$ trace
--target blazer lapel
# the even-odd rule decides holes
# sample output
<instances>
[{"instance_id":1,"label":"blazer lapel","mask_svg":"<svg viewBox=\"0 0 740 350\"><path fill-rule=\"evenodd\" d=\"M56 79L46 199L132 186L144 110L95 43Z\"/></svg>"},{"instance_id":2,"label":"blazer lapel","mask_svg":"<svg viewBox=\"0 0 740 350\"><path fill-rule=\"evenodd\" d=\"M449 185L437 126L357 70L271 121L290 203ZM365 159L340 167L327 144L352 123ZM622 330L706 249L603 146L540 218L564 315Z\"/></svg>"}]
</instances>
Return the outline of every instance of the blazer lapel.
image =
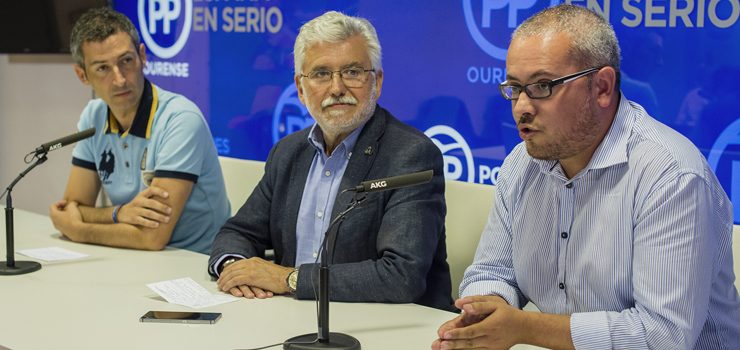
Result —
<instances>
[{"instance_id":1,"label":"blazer lapel","mask_svg":"<svg viewBox=\"0 0 740 350\"><path fill-rule=\"evenodd\" d=\"M359 136L344 174L340 187L339 192L349 188L357 186L360 182L365 181L372 167L378 153L378 147L386 126L387 118L385 110L376 104L375 111L373 115L368 121ZM337 196L332 212L332 218L336 217L340 212L346 209L352 197L349 193L342 196Z\"/></svg>"},{"instance_id":2,"label":"blazer lapel","mask_svg":"<svg viewBox=\"0 0 740 350\"><path fill-rule=\"evenodd\" d=\"M285 203L287 216L290 220L283 220L284 225L293 225L282 230L285 234L282 238L284 241L285 252L282 265L287 266L294 266L297 250L296 227L298 214L308 174L315 154L315 150L308 142L306 133L304 138L305 140L305 147L298 151L293 160L290 172L290 180L282 185L292 184L292 187L287 190L288 195Z\"/></svg>"}]
</instances>

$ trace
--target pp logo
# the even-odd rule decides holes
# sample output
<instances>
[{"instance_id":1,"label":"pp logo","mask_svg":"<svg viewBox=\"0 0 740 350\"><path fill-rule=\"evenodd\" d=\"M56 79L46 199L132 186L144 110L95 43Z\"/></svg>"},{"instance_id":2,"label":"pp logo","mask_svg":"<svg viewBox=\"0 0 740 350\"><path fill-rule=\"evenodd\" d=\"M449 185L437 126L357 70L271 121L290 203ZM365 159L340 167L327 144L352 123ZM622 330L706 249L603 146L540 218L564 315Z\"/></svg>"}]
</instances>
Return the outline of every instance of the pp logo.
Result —
<instances>
[{"instance_id":1,"label":"pp logo","mask_svg":"<svg viewBox=\"0 0 740 350\"><path fill-rule=\"evenodd\" d=\"M439 149L443 155L445 178L453 180L463 180L469 182L474 182L475 170L473 156L470 148L466 141L461 134L454 129L446 125L437 125L431 127L425 131L425 135L430 138Z\"/></svg>"},{"instance_id":2,"label":"pp logo","mask_svg":"<svg viewBox=\"0 0 740 350\"><path fill-rule=\"evenodd\" d=\"M510 30L516 27L518 23L518 11L531 8L538 0L486 0L476 1L476 4L480 3L480 7L474 8L473 0L463 0L462 3L465 20L469 33L478 46L491 57L504 61L507 53L506 48L500 47L493 43L488 39L495 36L500 40L502 44L508 40ZM496 10L501 10L508 6L507 21L508 31L501 26L496 27L502 32L495 35L496 31L493 26L492 13ZM550 0L550 6L560 3L560 0ZM475 14L480 14L479 19Z\"/></svg>"},{"instance_id":3,"label":"pp logo","mask_svg":"<svg viewBox=\"0 0 740 350\"><path fill-rule=\"evenodd\" d=\"M190 33L192 21L192 0L138 0L138 16L141 34L143 39L149 50L157 56L164 59L171 58L178 54L187 42ZM179 35L176 33L177 25L177 21L183 11L183 1L184 3L184 20L182 21L183 27ZM170 44L163 43L166 39L171 39L166 42L174 42ZM153 35L156 35L160 42L154 39Z\"/></svg>"},{"instance_id":4,"label":"pp logo","mask_svg":"<svg viewBox=\"0 0 740 350\"><path fill-rule=\"evenodd\" d=\"M730 184L729 186L730 198L733 203L734 211L734 219L736 224L740 224L740 119L738 119L728 126L719 136L712 147L708 159L708 163L714 172L718 174L718 168L723 155L726 156L734 152L726 152L728 147L732 147L739 150L733 153L738 157L731 161L729 169L730 171Z\"/></svg>"},{"instance_id":5,"label":"pp logo","mask_svg":"<svg viewBox=\"0 0 740 350\"><path fill-rule=\"evenodd\" d=\"M314 122L313 118L309 115L307 108L300 102L295 84L291 84L282 92L274 111L272 132L273 144L278 142L281 138L312 125Z\"/></svg>"}]
</instances>

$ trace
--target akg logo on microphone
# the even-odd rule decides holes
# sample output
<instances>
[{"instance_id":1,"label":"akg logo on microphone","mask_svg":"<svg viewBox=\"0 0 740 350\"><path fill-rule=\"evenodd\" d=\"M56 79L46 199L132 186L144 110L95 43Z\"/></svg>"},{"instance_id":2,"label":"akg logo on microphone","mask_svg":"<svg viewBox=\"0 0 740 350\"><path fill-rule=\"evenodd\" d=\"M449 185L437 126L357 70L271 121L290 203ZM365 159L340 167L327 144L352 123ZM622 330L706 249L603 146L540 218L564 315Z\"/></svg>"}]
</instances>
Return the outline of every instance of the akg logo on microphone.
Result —
<instances>
[{"instance_id":1,"label":"akg logo on microphone","mask_svg":"<svg viewBox=\"0 0 740 350\"><path fill-rule=\"evenodd\" d=\"M471 150L466 141L461 134L454 129L446 125L437 125L431 127L425 131L425 135L430 138L439 149L443 155L445 179L461 180L473 183L475 173L473 156Z\"/></svg>"},{"instance_id":2,"label":"akg logo on microphone","mask_svg":"<svg viewBox=\"0 0 740 350\"><path fill-rule=\"evenodd\" d=\"M309 115L307 108L300 102L295 84L290 84L282 93L275 108L273 116L273 124L272 128L273 144L278 142L279 140L287 135L305 128L312 125L314 122L313 118Z\"/></svg>"},{"instance_id":3,"label":"akg logo on microphone","mask_svg":"<svg viewBox=\"0 0 740 350\"><path fill-rule=\"evenodd\" d=\"M469 33L477 45L490 56L499 60L504 61L506 56L509 32L518 25L519 17L519 11L531 8L538 0L482 0L478 1L470 0L463 0L462 3L465 20ZM560 4L560 0L550 0L550 5ZM494 42L494 36L497 36L499 42ZM495 16L499 21L494 21Z\"/></svg>"},{"instance_id":4,"label":"akg logo on microphone","mask_svg":"<svg viewBox=\"0 0 740 350\"><path fill-rule=\"evenodd\" d=\"M730 176L729 188L725 187L729 194L730 199L733 203L735 224L740 224L740 119L738 119L729 125L719 136L712 147L708 159L708 164L716 174L727 173L729 170ZM728 152L728 148L735 149L735 152ZM736 157L730 157L732 153ZM718 169L721 165L724 169Z\"/></svg>"},{"instance_id":5,"label":"akg logo on microphone","mask_svg":"<svg viewBox=\"0 0 740 350\"><path fill-rule=\"evenodd\" d=\"M192 15L193 9L192 0L138 0L138 16L141 35L148 49L157 56L164 59L171 58L178 54L182 50L186 43L190 34L192 22ZM178 32L178 20L183 14L182 29Z\"/></svg>"},{"instance_id":6,"label":"akg logo on microphone","mask_svg":"<svg viewBox=\"0 0 740 350\"><path fill-rule=\"evenodd\" d=\"M62 148L62 144L61 142L50 146L48 151L52 151L57 149Z\"/></svg>"},{"instance_id":7,"label":"akg logo on microphone","mask_svg":"<svg viewBox=\"0 0 740 350\"><path fill-rule=\"evenodd\" d=\"M384 188L387 187L387 181L378 181L376 182L372 182L370 185L370 189Z\"/></svg>"}]
</instances>

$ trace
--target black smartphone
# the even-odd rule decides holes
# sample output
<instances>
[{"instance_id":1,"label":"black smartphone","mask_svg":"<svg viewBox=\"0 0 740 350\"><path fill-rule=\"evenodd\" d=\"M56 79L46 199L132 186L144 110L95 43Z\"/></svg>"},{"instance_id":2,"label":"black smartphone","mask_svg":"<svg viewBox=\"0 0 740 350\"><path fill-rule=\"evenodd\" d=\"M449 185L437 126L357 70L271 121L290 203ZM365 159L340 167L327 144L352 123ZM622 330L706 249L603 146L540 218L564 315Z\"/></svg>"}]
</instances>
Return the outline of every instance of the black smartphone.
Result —
<instances>
[{"instance_id":1,"label":"black smartphone","mask_svg":"<svg viewBox=\"0 0 740 350\"><path fill-rule=\"evenodd\" d=\"M176 311L149 311L140 317L140 322L176 323L201 324L214 324L220 319L221 313L198 312Z\"/></svg>"}]
</instances>

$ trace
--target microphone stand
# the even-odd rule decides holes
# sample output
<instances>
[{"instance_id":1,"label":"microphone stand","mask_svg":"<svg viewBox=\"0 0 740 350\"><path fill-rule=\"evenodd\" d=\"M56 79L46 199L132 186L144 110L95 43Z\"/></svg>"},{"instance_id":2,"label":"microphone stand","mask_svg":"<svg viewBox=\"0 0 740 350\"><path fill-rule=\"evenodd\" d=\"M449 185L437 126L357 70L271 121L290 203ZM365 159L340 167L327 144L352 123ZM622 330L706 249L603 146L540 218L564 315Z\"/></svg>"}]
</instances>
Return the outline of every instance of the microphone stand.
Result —
<instances>
[{"instance_id":1,"label":"microphone stand","mask_svg":"<svg viewBox=\"0 0 740 350\"><path fill-rule=\"evenodd\" d=\"M11 193L14 186L28 173L34 168L47 160L47 152L35 154L36 160L9 185L6 190L7 194L5 211L6 229L6 239L7 261L0 263L0 275L16 275L30 273L41 269L41 264L33 261L15 261L14 256L14 227L12 197Z\"/></svg>"},{"instance_id":2,"label":"microphone stand","mask_svg":"<svg viewBox=\"0 0 740 350\"><path fill-rule=\"evenodd\" d=\"M285 341L283 349L298 350L331 349L354 350L361 350L360 342L355 338L349 335L341 333L330 333L329 322L329 266L330 256L334 253L329 250L329 246L335 246L329 242L335 242L339 227L348 213L354 209L366 199L364 195L358 199L356 194L347 209L337 215L328 228L322 246L322 252L320 261L319 282L319 300L318 333L311 333L293 337ZM344 192L355 189L349 189L342 192Z\"/></svg>"}]
</instances>

